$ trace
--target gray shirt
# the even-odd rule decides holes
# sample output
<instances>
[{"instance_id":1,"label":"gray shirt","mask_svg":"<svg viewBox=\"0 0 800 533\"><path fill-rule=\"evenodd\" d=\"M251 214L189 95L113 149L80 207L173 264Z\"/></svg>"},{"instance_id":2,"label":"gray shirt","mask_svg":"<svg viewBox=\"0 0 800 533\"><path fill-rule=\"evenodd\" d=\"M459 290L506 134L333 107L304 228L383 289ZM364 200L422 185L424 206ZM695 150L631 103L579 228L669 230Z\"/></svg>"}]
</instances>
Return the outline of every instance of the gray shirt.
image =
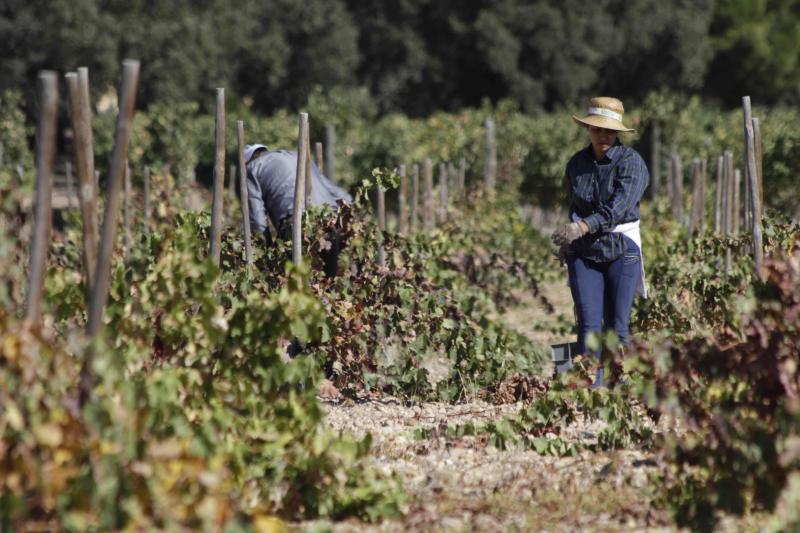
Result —
<instances>
[{"instance_id":1,"label":"gray shirt","mask_svg":"<svg viewBox=\"0 0 800 533\"><path fill-rule=\"evenodd\" d=\"M250 222L254 231L263 232L267 230L267 215L271 220L274 227L279 230L281 221L292 216L294 205L294 193L297 168L297 153L293 151L270 151L247 164L247 181ZM353 202L351 196L326 178L312 161L312 183L311 206L327 204L335 208L339 199L349 203Z\"/></svg>"}]
</instances>

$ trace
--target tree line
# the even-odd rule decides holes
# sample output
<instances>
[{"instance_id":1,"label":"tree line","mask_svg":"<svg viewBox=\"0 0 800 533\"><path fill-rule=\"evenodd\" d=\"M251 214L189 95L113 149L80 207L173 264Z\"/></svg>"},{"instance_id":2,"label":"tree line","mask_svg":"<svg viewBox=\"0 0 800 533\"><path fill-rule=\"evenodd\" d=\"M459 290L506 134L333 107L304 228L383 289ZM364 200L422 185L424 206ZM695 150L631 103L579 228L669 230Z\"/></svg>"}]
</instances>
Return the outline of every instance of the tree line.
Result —
<instances>
[{"instance_id":1,"label":"tree line","mask_svg":"<svg viewBox=\"0 0 800 533\"><path fill-rule=\"evenodd\" d=\"M283 108L295 109L304 104L316 86L354 91L379 113L401 111L414 116L478 105L484 100L513 99L526 111L572 106L590 94L614 94L635 103L654 89L699 93L724 105L737 106L741 95L748 94L761 104L794 103L800 99L800 0L739 1L735 0L599 0L593 3L574 0L304 0L48 0L4 0L0 14L0 89L22 88L29 103L34 101L36 72L44 68L66 72L80 65L89 66L95 91L116 86L120 57L136 57L142 61L140 102L188 100L212 104L213 87L223 86L255 111L267 113Z\"/></svg>"}]
</instances>

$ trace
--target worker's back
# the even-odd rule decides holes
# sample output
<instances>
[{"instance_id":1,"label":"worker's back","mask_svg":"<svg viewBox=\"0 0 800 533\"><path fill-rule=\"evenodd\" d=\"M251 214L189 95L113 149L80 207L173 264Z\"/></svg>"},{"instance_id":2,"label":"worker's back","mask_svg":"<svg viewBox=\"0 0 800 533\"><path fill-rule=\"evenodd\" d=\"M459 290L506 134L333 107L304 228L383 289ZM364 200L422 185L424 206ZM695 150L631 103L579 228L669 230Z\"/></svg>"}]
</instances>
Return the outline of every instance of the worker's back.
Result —
<instances>
[{"instance_id":1,"label":"worker's back","mask_svg":"<svg viewBox=\"0 0 800 533\"><path fill-rule=\"evenodd\" d=\"M282 223L292 216L294 207L294 193L297 168L297 154L293 151L277 150L279 151L269 151L253 159L247 164L248 176L248 200L251 225L254 231L265 232L267 227L267 215L275 226L280 232ZM327 204L335 208L339 199L348 203L352 202L351 196L345 191L338 187L320 173L318 167L312 163L312 183L311 206Z\"/></svg>"}]
</instances>

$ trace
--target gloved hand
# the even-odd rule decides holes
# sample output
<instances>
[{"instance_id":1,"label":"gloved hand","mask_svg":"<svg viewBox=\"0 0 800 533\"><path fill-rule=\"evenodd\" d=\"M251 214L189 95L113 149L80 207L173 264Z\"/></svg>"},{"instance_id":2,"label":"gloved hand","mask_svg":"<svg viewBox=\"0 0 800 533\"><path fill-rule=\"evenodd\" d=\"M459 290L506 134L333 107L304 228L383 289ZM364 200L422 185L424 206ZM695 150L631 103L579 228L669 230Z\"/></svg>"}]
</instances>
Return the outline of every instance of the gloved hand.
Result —
<instances>
[{"instance_id":1,"label":"gloved hand","mask_svg":"<svg viewBox=\"0 0 800 533\"><path fill-rule=\"evenodd\" d=\"M570 243L588 233L588 226L582 219L581 221L569 223L554 232L551 237L553 243L558 246L562 246Z\"/></svg>"}]
</instances>

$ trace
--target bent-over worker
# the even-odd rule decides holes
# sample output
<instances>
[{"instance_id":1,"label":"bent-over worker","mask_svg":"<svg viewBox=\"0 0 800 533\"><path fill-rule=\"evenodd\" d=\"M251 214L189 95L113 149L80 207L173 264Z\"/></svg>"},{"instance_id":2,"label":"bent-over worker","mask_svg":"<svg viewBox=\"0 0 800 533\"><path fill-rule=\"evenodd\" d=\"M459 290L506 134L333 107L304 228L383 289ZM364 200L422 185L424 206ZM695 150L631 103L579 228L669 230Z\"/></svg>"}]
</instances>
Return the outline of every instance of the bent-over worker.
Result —
<instances>
[{"instance_id":1,"label":"bent-over worker","mask_svg":"<svg viewBox=\"0 0 800 533\"><path fill-rule=\"evenodd\" d=\"M282 150L270 151L267 146L260 144L246 145L244 153L247 170L247 187L250 224L254 232L262 233L269 243L271 239L267 218L269 217L280 238L286 240L290 239L294 201L295 183L297 168L297 152ZM324 176L314 162L310 161L311 167L312 182L310 202L310 206L330 205L335 211L338 207L338 202L352 203L351 196ZM340 244L338 234L329 235L331 242L331 249L320 252L324 265L325 274L330 277L336 276Z\"/></svg>"}]
</instances>

